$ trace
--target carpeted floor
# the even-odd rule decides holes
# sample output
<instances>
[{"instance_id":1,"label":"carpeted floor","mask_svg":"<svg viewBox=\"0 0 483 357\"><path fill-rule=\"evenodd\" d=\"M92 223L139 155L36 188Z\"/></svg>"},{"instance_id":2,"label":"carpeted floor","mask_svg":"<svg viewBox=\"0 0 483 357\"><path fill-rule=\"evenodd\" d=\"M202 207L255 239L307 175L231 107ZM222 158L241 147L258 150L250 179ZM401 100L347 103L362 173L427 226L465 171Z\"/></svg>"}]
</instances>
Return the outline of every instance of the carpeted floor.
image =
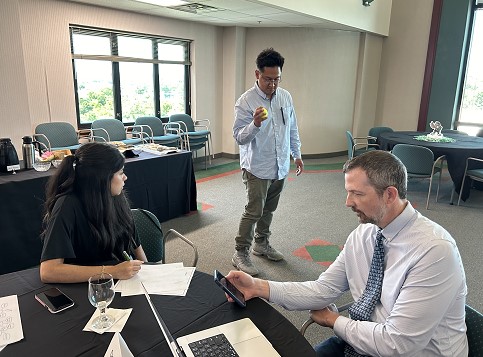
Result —
<instances>
[{"instance_id":1,"label":"carpeted floor","mask_svg":"<svg viewBox=\"0 0 483 357\"><path fill-rule=\"evenodd\" d=\"M283 262L273 262L254 256L253 261L261 271L260 278L282 281L301 281L315 279L331 263L343 246L348 235L358 224L357 216L345 206L344 176L341 170L343 158L338 162L333 160L307 160L304 174L298 177L291 171L280 201L279 207L273 218L271 243L286 255ZM173 228L184 234L196 244L199 250L198 270L210 273L217 269L226 274L232 269L231 260L234 250L234 238L245 202L245 191L242 183L238 162L226 162L210 169L196 171L198 198L198 212L163 223L163 230ZM480 297L483 290L481 257L483 222L483 192L472 190L470 198L460 206L448 205L452 185L447 172L444 172L439 202L435 202L436 187L431 197L430 210L425 209L428 180L409 181L408 196L413 205L425 215L445 227L456 238L463 260L467 276L468 292L468 304L483 312L483 302ZM189 261L189 255L183 251L180 242L168 241L167 246L167 261ZM331 335L331 330L314 326L307 331L306 338L313 344ZM307 316L307 312L290 312L277 307L295 326L300 327ZM340 303L350 302L350 296L344 296Z\"/></svg>"}]
</instances>

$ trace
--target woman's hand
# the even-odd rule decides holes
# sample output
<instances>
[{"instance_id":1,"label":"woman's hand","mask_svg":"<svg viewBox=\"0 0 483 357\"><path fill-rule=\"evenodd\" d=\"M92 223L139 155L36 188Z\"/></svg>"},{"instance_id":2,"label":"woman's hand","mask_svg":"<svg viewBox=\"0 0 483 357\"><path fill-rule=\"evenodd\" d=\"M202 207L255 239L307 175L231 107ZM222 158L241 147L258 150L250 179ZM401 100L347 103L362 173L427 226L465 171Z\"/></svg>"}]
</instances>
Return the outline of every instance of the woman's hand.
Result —
<instances>
[{"instance_id":1,"label":"woman's hand","mask_svg":"<svg viewBox=\"0 0 483 357\"><path fill-rule=\"evenodd\" d=\"M110 267L106 267L105 271L110 274L116 279L123 279L121 280L129 279L137 274L141 270L141 266L144 262L140 260L132 260L128 261L125 261L114 266Z\"/></svg>"}]
</instances>

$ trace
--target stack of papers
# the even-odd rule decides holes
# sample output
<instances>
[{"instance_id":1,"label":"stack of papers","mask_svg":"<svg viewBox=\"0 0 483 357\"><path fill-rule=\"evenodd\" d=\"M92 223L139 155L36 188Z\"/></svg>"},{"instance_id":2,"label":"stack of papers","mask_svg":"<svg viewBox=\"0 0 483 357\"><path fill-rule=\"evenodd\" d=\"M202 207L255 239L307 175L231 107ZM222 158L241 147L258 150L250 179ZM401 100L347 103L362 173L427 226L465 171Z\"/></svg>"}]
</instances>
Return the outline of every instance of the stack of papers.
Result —
<instances>
[{"instance_id":1,"label":"stack of papers","mask_svg":"<svg viewBox=\"0 0 483 357\"><path fill-rule=\"evenodd\" d=\"M159 264L153 265L143 264L138 274L132 278L127 280L119 280L115 286L115 291L120 292L122 296L143 295L144 293L141 283L142 282L149 294L162 295L185 296L196 268L194 267L184 267L182 263L174 263L172 264Z\"/></svg>"},{"instance_id":2,"label":"stack of papers","mask_svg":"<svg viewBox=\"0 0 483 357\"><path fill-rule=\"evenodd\" d=\"M160 156L170 153L175 153L179 151L180 150L175 147L170 147L158 144L152 143L148 143L150 144L141 144L136 146L135 149L139 149L142 151L156 155L162 155Z\"/></svg>"},{"instance_id":3,"label":"stack of papers","mask_svg":"<svg viewBox=\"0 0 483 357\"><path fill-rule=\"evenodd\" d=\"M19 309L18 303L18 299L17 295L13 295L0 298L0 351L2 350L9 344L17 342L23 339L23 332Z\"/></svg>"}]
</instances>

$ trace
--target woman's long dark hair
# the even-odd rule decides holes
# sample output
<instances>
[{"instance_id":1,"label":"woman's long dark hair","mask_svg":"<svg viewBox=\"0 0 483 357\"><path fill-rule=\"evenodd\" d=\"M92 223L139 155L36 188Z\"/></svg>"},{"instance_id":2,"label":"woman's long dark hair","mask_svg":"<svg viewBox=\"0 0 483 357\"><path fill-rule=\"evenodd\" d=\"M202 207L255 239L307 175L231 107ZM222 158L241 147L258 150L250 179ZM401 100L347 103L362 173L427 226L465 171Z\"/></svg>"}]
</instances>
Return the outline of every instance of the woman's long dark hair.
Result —
<instances>
[{"instance_id":1,"label":"woman's long dark hair","mask_svg":"<svg viewBox=\"0 0 483 357\"><path fill-rule=\"evenodd\" d=\"M55 204L60 197L67 194L75 194L83 205L91 233L95 239L100 249L113 253L113 258L122 259L122 251L128 247L131 254L134 248L133 244L134 224L128 201L123 191L119 196L111 196L111 180L114 174L123 168L125 159L118 149L108 144L100 143L86 143L76 150L75 155L65 157L54 175L50 177L47 184L44 223L44 229L48 224ZM45 229L41 237L45 237Z\"/></svg>"}]
</instances>

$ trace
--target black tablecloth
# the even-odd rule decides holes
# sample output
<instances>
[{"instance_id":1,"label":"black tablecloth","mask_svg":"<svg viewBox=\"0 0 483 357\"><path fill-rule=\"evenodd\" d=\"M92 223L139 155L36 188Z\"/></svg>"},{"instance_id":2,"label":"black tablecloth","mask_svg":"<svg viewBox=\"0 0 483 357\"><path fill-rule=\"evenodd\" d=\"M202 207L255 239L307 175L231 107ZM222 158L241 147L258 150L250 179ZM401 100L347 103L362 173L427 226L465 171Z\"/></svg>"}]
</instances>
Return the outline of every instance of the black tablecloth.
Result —
<instances>
[{"instance_id":1,"label":"black tablecloth","mask_svg":"<svg viewBox=\"0 0 483 357\"><path fill-rule=\"evenodd\" d=\"M0 274L6 273L38 265L40 257L41 247L39 236L41 231L43 212L43 205L45 198L45 186L50 176L56 171L55 167L45 172L37 172L33 170L26 170L20 171L15 174L0 174ZM126 159L125 172L128 178L125 184L125 188L133 208L142 208L152 211L158 218L162 222L190 212L196 209L196 185L191 152L182 152L159 156L141 152L138 158Z\"/></svg>"},{"instance_id":2,"label":"black tablecloth","mask_svg":"<svg viewBox=\"0 0 483 357\"><path fill-rule=\"evenodd\" d=\"M381 134L378 138L378 143L381 149L386 150L391 150L395 145L400 143L424 146L428 148L433 152L435 159L440 156L445 155L448 165L448 169L456 190L459 193L465 169L466 161L468 157L483 158L483 138L466 135L462 134L444 133L444 136L457 140L452 143L422 141L414 139L415 136L424 135L428 134L421 132L404 131L402 132L386 132ZM470 185L468 181L465 181L465 185L461 196L464 201L469 197ZM472 165L470 168L478 167Z\"/></svg>"},{"instance_id":3,"label":"black tablecloth","mask_svg":"<svg viewBox=\"0 0 483 357\"><path fill-rule=\"evenodd\" d=\"M87 298L87 283L73 284L53 284L74 300L75 306L57 314L51 314L34 299L34 294L47 288L40 282L38 267L0 276L0 296L18 295L24 339L8 346L1 352L0 356L71 356L96 357L103 356L113 336L112 333L99 334L82 331L95 310ZM224 293L215 284L211 275L195 272L186 297L152 295L151 298L175 338L194 332L246 317L250 318L269 340L281 356L315 356L315 352L306 340L291 323L272 307L261 299L253 299L247 302L247 308L240 308L235 304L227 302ZM168 346L144 295L124 297L117 293L110 307L117 308L134 308L121 334L134 356L150 357L171 356Z\"/></svg>"}]
</instances>

